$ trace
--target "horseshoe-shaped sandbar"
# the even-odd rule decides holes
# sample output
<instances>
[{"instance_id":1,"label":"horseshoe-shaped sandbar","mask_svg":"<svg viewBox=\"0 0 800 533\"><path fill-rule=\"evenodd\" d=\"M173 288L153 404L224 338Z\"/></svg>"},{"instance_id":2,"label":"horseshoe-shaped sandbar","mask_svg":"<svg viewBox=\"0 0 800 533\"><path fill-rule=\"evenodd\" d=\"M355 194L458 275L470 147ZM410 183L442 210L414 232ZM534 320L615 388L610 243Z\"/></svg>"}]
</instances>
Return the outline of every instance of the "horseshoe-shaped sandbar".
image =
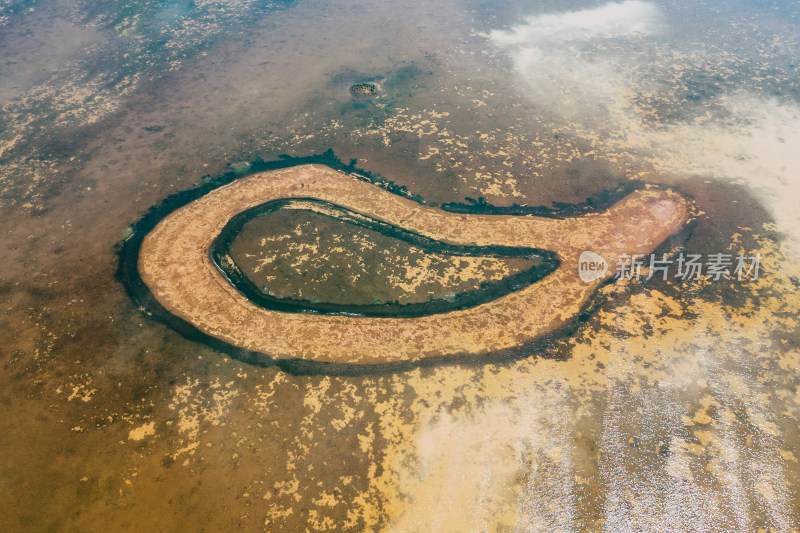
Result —
<instances>
[{"instance_id":1,"label":"horseshoe-shaped sandbar","mask_svg":"<svg viewBox=\"0 0 800 533\"><path fill-rule=\"evenodd\" d=\"M674 191L647 188L627 195L604 212L560 219L531 216L459 214L417 203L324 165L309 164L255 174L220 187L167 215L143 240L137 262L141 278L158 301L167 309L202 332L234 346L280 359L294 359L347 364L380 364L456 355L474 355L518 347L564 325L576 316L599 284L613 276L618 255L648 254L684 226L690 214L687 200ZM235 214L270 201L285 198L316 198L439 241L457 245L528 247L555 251L561 267L537 283L472 308L413 318L399 318L327 315L273 311L254 304L232 286L212 263L209 251L213 241ZM604 275L589 284L580 280L577 257L586 249L601 255L610 267Z\"/></svg>"}]
</instances>

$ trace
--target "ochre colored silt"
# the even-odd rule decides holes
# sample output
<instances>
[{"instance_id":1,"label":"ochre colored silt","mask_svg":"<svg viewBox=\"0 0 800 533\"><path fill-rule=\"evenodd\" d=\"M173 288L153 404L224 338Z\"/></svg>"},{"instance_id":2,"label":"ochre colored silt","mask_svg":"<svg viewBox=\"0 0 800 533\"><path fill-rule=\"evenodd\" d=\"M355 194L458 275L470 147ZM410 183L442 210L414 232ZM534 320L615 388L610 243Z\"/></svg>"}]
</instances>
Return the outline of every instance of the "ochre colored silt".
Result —
<instances>
[{"instance_id":1,"label":"ochre colored silt","mask_svg":"<svg viewBox=\"0 0 800 533\"><path fill-rule=\"evenodd\" d=\"M597 287L615 274L613 266L620 254L648 254L685 225L689 216L689 201L671 190L642 189L627 195L604 212L560 219L529 216L457 214L426 206L322 165L304 165L256 174L219 188L168 215L143 239L138 264L142 279L165 308L207 334L232 345L276 358L354 364L380 364L456 355L474 355L519 347L566 324L579 313ZM428 316L405 318L324 315L273 311L254 304L227 282L210 259L209 247L231 217L247 209L280 198L315 198L437 240L459 245L530 247L555 251L562 266L541 281L476 307ZM578 275L578 256L587 249L601 255L611 267L601 278L585 284Z\"/></svg>"}]
</instances>

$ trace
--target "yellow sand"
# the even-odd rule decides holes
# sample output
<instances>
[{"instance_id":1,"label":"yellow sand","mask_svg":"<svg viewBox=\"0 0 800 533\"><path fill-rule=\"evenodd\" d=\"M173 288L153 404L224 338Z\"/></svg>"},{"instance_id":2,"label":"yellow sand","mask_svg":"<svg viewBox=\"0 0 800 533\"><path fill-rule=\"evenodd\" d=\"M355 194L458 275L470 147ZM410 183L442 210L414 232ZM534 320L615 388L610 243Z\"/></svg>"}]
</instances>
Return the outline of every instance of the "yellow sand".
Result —
<instances>
[{"instance_id":1,"label":"yellow sand","mask_svg":"<svg viewBox=\"0 0 800 533\"><path fill-rule=\"evenodd\" d=\"M353 364L374 364L462 354L478 354L520 346L563 325L576 315L599 284L613 275L618 254L648 254L685 224L689 215L688 202L676 192L652 189L633 192L602 213L561 220L530 216L469 215L450 213L422 205L323 165L306 165L252 175L215 190L170 214L144 239L138 260L141 277L164 307L203 332L233 345L281 359L293 358ZM435 239L459 245L497 245L541 248L555 251L562 264L556 272L528 287L473 308L417 318L381 318L285 313L262 308L251 302L226 281L210 260L209 251L212 242L232 216L251 207L279 198L317 198ZM610 266L605 275L592 283L581 282L577 268L578 256L586 249L601 255Z\"/></svg>"}]
</instances>

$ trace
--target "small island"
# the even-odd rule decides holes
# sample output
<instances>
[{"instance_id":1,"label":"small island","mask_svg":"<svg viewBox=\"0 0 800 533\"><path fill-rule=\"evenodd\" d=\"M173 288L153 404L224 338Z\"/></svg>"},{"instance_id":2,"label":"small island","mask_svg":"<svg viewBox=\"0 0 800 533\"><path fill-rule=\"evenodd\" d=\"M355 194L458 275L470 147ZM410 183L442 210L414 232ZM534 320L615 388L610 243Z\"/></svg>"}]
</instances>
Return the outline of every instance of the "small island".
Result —
<instances>
[{"instance_id":1,"label":"small island","mask_svg":"<svg viewBox=\"0 0 800 533\"><path fill-rule=\"evenodd\" d=\"M349 89L351 96L358 98L370 97L377 95L378 87L376 83L368 82L362 82L351 85Z\"/></svg>"},{"instance_id":2,"label":"small island","mask_svg":"<svg viewBox=\"0 0 800 533\"><path fill-rule=\"evenodd\" d=\"M569 323L579 314L595 290L614 275L613 267L590 282L582 281L578 271L578 257L586 250L601 256L608 265L614 265L620 254L649 254L671 235L683 229L689 217L689 202L671 189L646 188L629 194L604 211L571 218L455 213L427 206L324 165L308 164L253 174L216 189L165 216L142 241L138 261L139 274L161 306L205 334L240 349L260 353L277 360L299 360L357 365L383 364L460 355L475 355L520 347ZM281 199L315 199L430 239L456 246L526 248L552 251L561 265L537 282L472 307L416 317L376 317L282 311L259 306L231 284L212 259L211 247L233 217L248 210Z\"/></svg>"}]
</instances>

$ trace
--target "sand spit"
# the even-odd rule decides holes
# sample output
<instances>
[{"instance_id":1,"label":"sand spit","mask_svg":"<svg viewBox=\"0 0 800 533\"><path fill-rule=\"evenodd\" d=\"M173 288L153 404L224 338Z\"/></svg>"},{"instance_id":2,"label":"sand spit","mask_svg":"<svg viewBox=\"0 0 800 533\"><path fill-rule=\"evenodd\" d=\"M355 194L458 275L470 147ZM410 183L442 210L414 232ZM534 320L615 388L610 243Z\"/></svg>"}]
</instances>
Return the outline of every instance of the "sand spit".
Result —
<instances>
[{"instance_id":1,"label":"sand spit","mask_svg":"<svg viewBox=\"0 0 800 533\"><path fill-rule=\"evenodd\" d=\"M226 343L276 358L352 364L379 364L455 355L473 355L519 347L563 325L576 316L597 287L614 275L614 266L620 254L648 254L685 225L689 215L688 201L677 193L662 189L642 190L630 194L603 212L573 218L555 219L531 216L457 214L422 205L323 165L303 165L255 174L214 190L165 217L143 241L138 264L142 279L165 309L194 325L197 329ZM255 305L228 283L208 256L211 243L232 216L247 209L280 198L316 198L437 240L459 245L532 247L555 251L562 264L556 271L537 283L497 299L472 308L416 318L351 317L272 311ZM601 256L611 268L593 282L581 282L578 271L578 256L587 249Z\"/></svg>"}]
</instances>

